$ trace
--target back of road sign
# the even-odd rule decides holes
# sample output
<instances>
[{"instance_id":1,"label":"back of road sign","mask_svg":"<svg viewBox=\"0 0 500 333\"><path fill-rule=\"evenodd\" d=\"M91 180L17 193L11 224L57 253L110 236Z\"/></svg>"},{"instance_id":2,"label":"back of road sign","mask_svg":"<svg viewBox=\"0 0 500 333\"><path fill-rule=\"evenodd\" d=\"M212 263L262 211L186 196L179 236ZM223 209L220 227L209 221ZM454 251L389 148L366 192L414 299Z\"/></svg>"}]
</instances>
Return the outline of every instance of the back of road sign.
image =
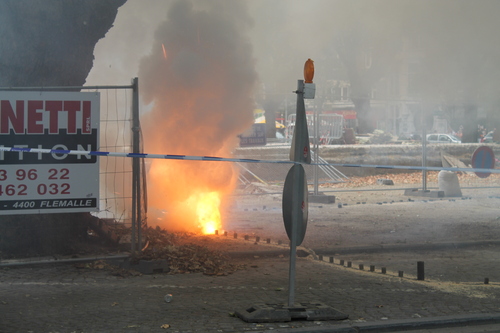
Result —
<instances>
[{"instance_id":1,"label":"back of road sign","mask_svg":"<svg viewBox=\"0 0 500 333\"><path fill-rule=\"evenodd\" d=\"M303 79L298 81L297 97L296 120L295 127L293 135L291 148L290 153L290 160L301 163L311 164L311 155L307 122L305 110L304 99L304 83Z\"/></svg>"},{"instance_id":2,"label":"back of road sign","mask_svg":"<svg viewBox=\"0 0 500 333\"><path fill-rule=\"evenodd\" d=\"M495 159L493 150L487 146L481 146L474 151L472 158L472 167L474 168L495 169ZM489 172L475 172L478 177L483 178L487 178L492 174Z\"/></svg>"},{"instance_id":3,"label":"back of road sign","mask_svg":"<svg viewBox=\"0 0 500 333\"><path fill-rule=\"evenodd\" d=\"M293 219L296 218L296 246L299 246L303 241L306 232L308 215L308 192L307 181L303 165L297 164L292 166L286 177L283 193L282 207L282 211L285 228L289 238L292 242L293 223Z\"/></svg>"}]
</instances>

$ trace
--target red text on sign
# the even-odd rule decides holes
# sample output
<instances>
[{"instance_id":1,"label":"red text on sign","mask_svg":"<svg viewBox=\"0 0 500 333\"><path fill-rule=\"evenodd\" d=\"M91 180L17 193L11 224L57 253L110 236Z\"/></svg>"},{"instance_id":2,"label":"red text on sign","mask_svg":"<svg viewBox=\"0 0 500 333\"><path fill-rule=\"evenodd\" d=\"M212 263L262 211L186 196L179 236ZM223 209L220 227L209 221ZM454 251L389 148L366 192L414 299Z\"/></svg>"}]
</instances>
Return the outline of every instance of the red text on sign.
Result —
<instances>
[{"instance_id":1,"label":"red text on sign","mask_svg":"<svg viewBox=\"0 0 500 333\"><path fill-rule=\"evenodd\" d=\"M82 134L91 134L91 101L66 101L18 100L13 103L9 100L0 100L0 134L9 134L10 130L13 130L14 134L43 134L47 128L49 134L58 134L61 128L66 129L68 134L76 134L79 126ZM67 120L65 124L60 124L59 118L62 113L64 112Z\"/></svg>"}]
</instances>

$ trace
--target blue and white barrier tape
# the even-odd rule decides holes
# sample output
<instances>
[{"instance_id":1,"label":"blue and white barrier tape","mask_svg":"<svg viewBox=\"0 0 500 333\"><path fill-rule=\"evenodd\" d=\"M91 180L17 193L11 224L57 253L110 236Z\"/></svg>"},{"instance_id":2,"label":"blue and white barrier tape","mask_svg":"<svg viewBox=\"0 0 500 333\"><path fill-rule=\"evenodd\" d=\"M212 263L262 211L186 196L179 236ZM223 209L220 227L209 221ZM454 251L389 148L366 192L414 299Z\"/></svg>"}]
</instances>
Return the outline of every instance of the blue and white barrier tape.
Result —
<instances>
[{"instance_id":1,"label":"blue and white barrier tape","mask_svg":"<svg viewBox=\"0 0 500 333\"><path fill-rule=\"evenodd\" d=\"M72 150L48 149L25 148L7 147L0 147L0 151L9 152L44 153L63 155L79 155L120 157L143 158L160 159L181 160L204 161L217 161L234 162L257 163L272 163L291 164L296 163L291 161L283 161L261 160L249 159L227 158L207 156L174 155L151 154L139 153L126 153L112 152L94 151Z\"/></svg>"},{"instance_id":2,"label":"blue and white barrier tape","mask_svg":"<svg viewBox=\"0 0 500 333\"><path fill-rule=\"evenodd\" d=\"M297 164L298 162L291 161L273 160L242 159L238 158L229 158L206 156L174 155L135 153L106 152L98 151L68 150L50 149L23 148L6 147L0 146L0 151L9 152L45 153L64 155L78 155L101 156L121 157L142 158L180 160L203 161L237 162L246 163L262 163L285 164ZM394 169L414 171L439 171L443 170L450 171L476 172L485 173L500 173L500 169L466 168L438 167L408 166L386 165L358 164L326 163L312 163L309 165L344 167L376 168L383 169Z\"/></svg>"}]
</instances>

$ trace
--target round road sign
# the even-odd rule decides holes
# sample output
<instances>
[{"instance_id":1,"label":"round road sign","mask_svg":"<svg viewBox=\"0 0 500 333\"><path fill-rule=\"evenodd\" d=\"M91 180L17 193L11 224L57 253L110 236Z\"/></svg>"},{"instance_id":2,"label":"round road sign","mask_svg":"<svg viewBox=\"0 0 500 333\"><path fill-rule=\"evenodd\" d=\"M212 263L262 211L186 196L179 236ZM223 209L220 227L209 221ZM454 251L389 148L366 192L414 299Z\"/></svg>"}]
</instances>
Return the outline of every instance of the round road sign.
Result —
<instances>
[{"instance_id":1,"label":"round road sign","mask_svg":"<svg viewBox=\"0 0 500 333\"><path fill-rule=\"evenodd\" d=\"M307 180L305 176L305 171L302 165L297 164L291 167L286 177L283 191L282 210L284 223L287 234L290 240L292 240L292 236L293 228L292 224L294 215L296 216L295 220L297 224L296 228L297 232L296 237L296 246L299 246L302 242L304 238L307 226L308 212L308 195Z\"/></svg>"},{"instance_id":2,"label":"round road sign","mask_svg":"<svg viewBox=\"0 0 500 333\"><path fill-rule=\"evenodd\" d=\"M474 168L495 169L495 159L493 150L487 146L481 146L474 151L472 158L472 167ZM478 177L482 178L486 178L490 176L491 172L475 172Z\"/></svg>"}]
</instances>

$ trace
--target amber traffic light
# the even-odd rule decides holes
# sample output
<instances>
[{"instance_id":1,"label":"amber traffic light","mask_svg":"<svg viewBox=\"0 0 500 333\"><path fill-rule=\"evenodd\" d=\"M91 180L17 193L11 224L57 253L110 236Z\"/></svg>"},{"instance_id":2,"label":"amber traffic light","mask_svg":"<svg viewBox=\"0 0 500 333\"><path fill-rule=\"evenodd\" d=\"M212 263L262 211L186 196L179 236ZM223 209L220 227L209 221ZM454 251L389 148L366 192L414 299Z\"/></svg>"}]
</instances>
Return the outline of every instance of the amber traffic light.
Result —
<instances>
[{"instance_id":1,"label":"amber traffic light","mask_svg":"<svg viewBox=\"0 0 500 333\"><path fill-rule=\"evenodd\" d=\"M314 71L314 62L310 59L309 59L305 62L304 69L304 75L305 83L313 83Z\"/></svg>"}]
</instances>

